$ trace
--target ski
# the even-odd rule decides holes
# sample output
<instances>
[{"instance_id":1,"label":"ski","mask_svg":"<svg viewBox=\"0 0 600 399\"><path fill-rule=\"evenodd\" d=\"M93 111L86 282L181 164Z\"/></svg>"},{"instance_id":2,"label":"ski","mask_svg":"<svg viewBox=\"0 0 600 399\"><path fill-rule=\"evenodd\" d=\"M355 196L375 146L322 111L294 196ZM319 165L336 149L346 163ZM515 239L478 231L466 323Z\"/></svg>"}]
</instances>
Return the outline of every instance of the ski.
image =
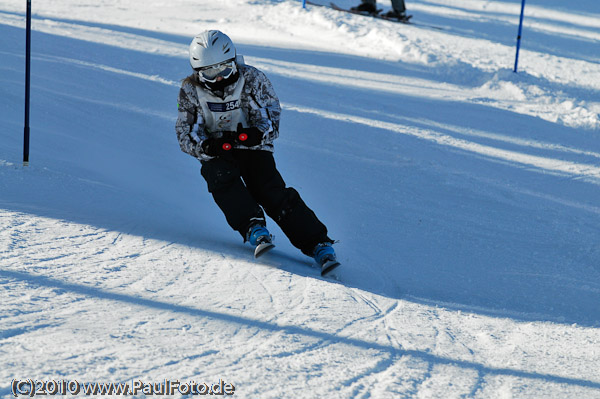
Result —
<instances>
[{"instance_id":1,"label":"ski","mask_svg":"<svg viewBox=\"0 0 600 399\"><path fill-rule=\"evenodd\" d=\"M337 261L338 260L327 260L321 267L321 276L325 276L332 272L333 271L342 264Z\"/></svg>"},{"instance_id":2,"label":"ski","mask_svg":"<svg viewBox=\"0 0 600 399\"><path fill-rule=\"evenodd\" d=\"M276 246L271 242L264 242L257 245L254 252L254 258L258 258L273 249Z\"/></svg>"},{"instance_id":3,"label":"ski","mask_svg":"<svg viewBox=\"0 0 600 399\"><path fill-rule=\"evenodd\" d=\"M405 24L414 24L414 23L410 21L412 17L412 15L407 15L403 18L388 17L384 15L378 15L377 17L382 18L380 19L388 20L393 22L397 22Z\"/></svg>"}]
</instances>

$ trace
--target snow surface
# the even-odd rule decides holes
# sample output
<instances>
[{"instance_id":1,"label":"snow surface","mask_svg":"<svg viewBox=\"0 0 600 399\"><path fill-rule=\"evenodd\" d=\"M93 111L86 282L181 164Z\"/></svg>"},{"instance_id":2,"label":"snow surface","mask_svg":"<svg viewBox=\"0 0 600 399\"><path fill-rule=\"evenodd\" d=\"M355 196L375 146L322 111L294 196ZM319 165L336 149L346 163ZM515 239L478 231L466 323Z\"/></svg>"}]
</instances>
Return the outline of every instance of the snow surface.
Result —
<instances>
[{"instance_id":1,"label":"snow surface","mask_svg":"<svg viewBox=\"0 0 600 399\"><path fill-rule=\"evenodd\" d=\"M225 381L235 385L235 397L250 398L547 398L600 398L600 1L528 0L518 74L512 72L521 1L445 0L408 0L407 5L417 25L400 25L285 0L72 0L33 2L31 134L31 166L21 166L23 128L25 1L0 0L0 397L10 397L12 379L61 379L96 382ZM271 220L277 248L258 262L227 224L206 190L197 161L179 151L174 131L179 81L190 72L185 50L194 34L209 28L221 29L233 38L247 62L266 71L283 103L281 134L276 144L276 159L282 174L328 226L342 264L337 280L321 278L309 259L295 250Z\"/></svg>"}]
</instances>

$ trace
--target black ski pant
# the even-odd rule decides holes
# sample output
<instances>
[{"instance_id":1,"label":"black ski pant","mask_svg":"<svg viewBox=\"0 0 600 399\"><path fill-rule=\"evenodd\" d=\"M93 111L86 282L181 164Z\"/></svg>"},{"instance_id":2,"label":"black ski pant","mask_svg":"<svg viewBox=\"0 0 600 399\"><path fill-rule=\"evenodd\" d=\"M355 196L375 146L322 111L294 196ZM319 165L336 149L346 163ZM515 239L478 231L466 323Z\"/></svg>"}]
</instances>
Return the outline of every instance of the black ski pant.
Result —
<instances>
[{"instance_id":1,"label":"black ski pant","mask_svg":"<svg viewBox=\"0 0 600 399\"><path fill-rule=\"evenodd\" d=\"M327 235L326 226L317 218L315 214L304 202L296 190L287 186L276 167L272 152L267 151L251 150L239 150L235 149L226 155L202 162L201 172L216 203L224 214L229 225L246 239L249 227L255 223L266 224L263 209L280 227L292 244L308 256L312 256L315 245L325 242L333 242Z\"/></svg>"}]
</instances>

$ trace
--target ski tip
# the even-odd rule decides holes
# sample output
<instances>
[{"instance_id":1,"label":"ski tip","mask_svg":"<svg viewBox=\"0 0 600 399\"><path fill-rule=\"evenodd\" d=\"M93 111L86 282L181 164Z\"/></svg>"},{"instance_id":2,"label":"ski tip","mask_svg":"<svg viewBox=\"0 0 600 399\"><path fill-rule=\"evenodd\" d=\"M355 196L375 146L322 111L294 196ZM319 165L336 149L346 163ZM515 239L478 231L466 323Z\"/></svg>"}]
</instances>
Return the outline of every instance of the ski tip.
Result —
<instances>
[{"instance_id":1,"label":"ski tip","mask_svg":"<svg viewBox=\"0 0 600 399\"><path fill-rule=\"evenodd\" d=\"M254 258L258 258L271 250L276 246L268 241L267 243L263 243L258 245L255 250L254 253Z\"/></svg>"},{"instance_id":2,"label":"ski tip","mask_svg":"<svg viewBox=\"0 0 600 399\"><path fill-rule=\"evenodd\" d=\"M333 272L336 269L342 264L336 261L328 261L322 266L321 275L322 276L326 276Z\"/></svg>"}]
</instances>

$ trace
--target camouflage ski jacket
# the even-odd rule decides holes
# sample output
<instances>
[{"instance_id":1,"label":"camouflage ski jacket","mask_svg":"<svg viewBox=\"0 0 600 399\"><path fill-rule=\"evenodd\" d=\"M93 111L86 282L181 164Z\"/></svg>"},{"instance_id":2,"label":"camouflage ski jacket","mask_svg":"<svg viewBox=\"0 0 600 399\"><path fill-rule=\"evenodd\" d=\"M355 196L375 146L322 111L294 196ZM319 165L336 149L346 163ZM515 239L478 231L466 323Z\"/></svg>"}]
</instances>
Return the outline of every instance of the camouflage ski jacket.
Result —
<instances>
[{"instance_id":1,"label":"camouflage ski jacket","mask_svg":"<svg viewBox=\"0 0 600 399\"><path fill-rule=\"evenodd\" d=\"M260 150L273 151L273 141L278 137L278 133L281 110L279 102L271 83L263 73L252 66L242 64L237 66L240 76L237 82L226 87L224 93L212 92L199 82L196 74L189 75L183 82L178 97L178 116L175 128L180 147L182 151L201 160L208 160L213 158L202 152L201 142L210 137L221 137L223 130L235 130L235 126L215 124L215 121L223 120L231 122L232 118L229 111L233 110L238 113L237 117L244 118L244 126L254 126L260 129L264 134L262 144L250 148L250 150ZM228 129L218 129L224 126ZM212 115L205 114L212 111ZM239 145L239 148L248 148Z\"/></svg>"}]
</instances>

